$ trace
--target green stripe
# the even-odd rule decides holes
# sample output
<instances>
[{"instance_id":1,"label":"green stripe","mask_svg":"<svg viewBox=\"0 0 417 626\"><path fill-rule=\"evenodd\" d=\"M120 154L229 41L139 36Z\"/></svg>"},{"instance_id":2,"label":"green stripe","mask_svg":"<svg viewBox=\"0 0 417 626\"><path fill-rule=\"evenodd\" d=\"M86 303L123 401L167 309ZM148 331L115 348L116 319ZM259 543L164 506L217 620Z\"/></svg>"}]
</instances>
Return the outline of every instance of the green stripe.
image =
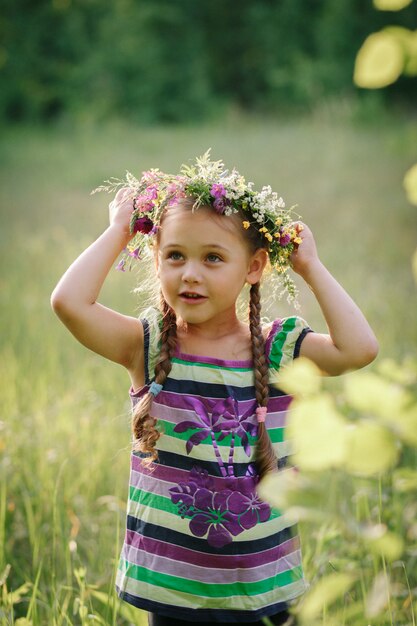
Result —
<instances>
[{"instance_id":1,"label":"green stripe","mask_svg":"<svg viewBox=\"0 0 417 626\"><path fill-rule=\"evenodd\" d=\"M203 363L196 361L190 361L176 357L172 357L171 360L172 363L184 364L188 365L214 369L221 369L235 371L240 371L244 372L249 371L253 371L253 367L237 367L225 366L218 364Z\"/></svg>"},{"instance_id":2,"label":"green stripe","mask_svg":"<svg viewBox=\"0 0 417 626\"><path fill-rule=\"evenodd\" d=\"M297 317L293 316L288 318L285 320L281 330L277 334L272 344L270 352L270 361L274 369L279 369L283 354L283 348L288 338L288 334L293 331L297 324Z\"/></svg>"},{"instance_id":3,"label":"green stripe","mask_svg":"<svg viewBox=\"0 0 417 626\"><path fill-rule=\"evenodd\" d=\"M178 508L169 498L144 491L132 485L129 488L129 492L130 500L137 502L144 506L160 510L171 514L178 515Z\"/></svg>"},{"instance_id":4,"label":"green stripe","mask_svg":"<svg viewBox=\"0 0 417 626\"><path fill-rule=\"evenodd\" d=\"M174 432L175 424L158 418L158 424L162 433L174 438L186 441L195 433L202 429L197 428L188 430L182 433ZM284 440L284 428L276 428L272 429L268 429L268 433L273 444L274 443L282 443ZM221 433L213 433L217 443L217 445L222 446L230 447L232 438L232 434L228 434L223 440L218 441L218 437L220 437ZM250 445L255 445L257 441L257 437L254 437L248 434L248 440ZM210 434L200 443L212 445L212 439ZM240 438L235 435L235 446L241 446Z\"/></svg>"},{"instance_id":5,"label":"green stripe","mask_svg":"<svg viewBox=\"0 0 417 626\"><path fill-rule=\"evenodd\" d=\"M200 597L199 607L204 608L235 610L239 611L244 609L254 610L263 608L268 605L292 599L306 591L306 581L302 578L287 586L274 589L264 594L250 597L235 596L220 598ZM173 594L171 590L156 587L129 577L127 572L122 569L118 569L116 581L120 589L133 595L171 604ZM177 591L175 593L175 604L181 607L195 609L196 603L196 597L184 591ZM119 566L123 569L123 561Z\"/></svg>"},{"instance_id":6,"label":"green stripe","mask_svg":"<svg viewBox=\"0 0 417 626\"><path fill-rule=\"evenodd\" d=\"M236 596L254 596L266 593L273 590L277 587L284 587L302 578L302 570L301 566L297 566L293 569L282 572L270 578L255 582L247 583L234 583L228 584L206 583L191 580L162 573L151 571L144 567L138 566L125 561L124 566L128 572L129 576L137 581L176 591L185 591L196 596L214 597L218 598Z\"/></svg>"}]
</instances>

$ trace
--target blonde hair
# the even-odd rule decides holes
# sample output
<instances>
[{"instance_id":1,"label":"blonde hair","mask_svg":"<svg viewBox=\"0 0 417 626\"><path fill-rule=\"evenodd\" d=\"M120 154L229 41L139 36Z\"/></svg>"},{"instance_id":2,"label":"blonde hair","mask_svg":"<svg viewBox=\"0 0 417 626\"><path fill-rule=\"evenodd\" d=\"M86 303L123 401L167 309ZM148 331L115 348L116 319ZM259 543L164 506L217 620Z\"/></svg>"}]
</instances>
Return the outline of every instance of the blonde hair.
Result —
<instances>
[{"instance_id":1,"label":"blonde hair","mask_svg":"<svg viewBox=\"0 0 417 626\"><path fill-rule=\"evenodd\" d=\"M265 351L265 343L261 323L260 282L250 287L249 312L249 324L251 339L255 391L258 407L267 407L269 398L268 363ZM143 460L145 464L149 465L158 458L156 444L160 436L157 426L157 419L151 416L150 412L154 396L149 390L135 406L133 411L132 428L134 439L134 450L147 454ZM161 344L160 354L155 367L155 382L163 387L172 367L171 361L177 342L177 322L175 313L165 300L161 292L160 299L160 309L162 313ZM260 478L277 468L277 461L265 423L259 421L258 426L255 456L255 462ZM242 236L249 246L252 253L261 248L265 248L265 240L255 227L251 227L245 230L242 225L244 215L236 214L227 217L219 215L210 207L213 212L213 216L223 220L233 220L240 228ZM193 199L187 197L176 206L192 211Z\"/></svg>"}]
</instances>

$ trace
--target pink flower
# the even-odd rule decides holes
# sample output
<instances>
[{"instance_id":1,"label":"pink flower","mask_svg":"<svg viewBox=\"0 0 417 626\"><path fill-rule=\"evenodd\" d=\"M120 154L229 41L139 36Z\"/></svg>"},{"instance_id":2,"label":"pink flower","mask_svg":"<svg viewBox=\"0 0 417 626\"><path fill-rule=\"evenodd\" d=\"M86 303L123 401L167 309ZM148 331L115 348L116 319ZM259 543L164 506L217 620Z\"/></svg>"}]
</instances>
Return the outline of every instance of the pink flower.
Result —
<instances>
[{"instance_id":1,"label":"pink flower","mask_svg":"<svg viewBox=\"0 0 417 626\"><path fill-rule=\"evenodd\" d=\"M149 200L153 200L157 198L158 193L158 189L156 185L150 185L146 190L146 196L147 196Z\"/></svg>"},{"instance_id":2,"label":"pink flower","mask_svg":"<svg viewBox=\"0 0 417 626\"><path fill-rule=\"evenodd\" d=\"M153 203L151 198L146 194L142 194L144 195L137 196L135 199L135 208L139 210L141 212L147 212L152 211L154 207L154 203Z\"/></svg>"},{"instance_id":3,"label":"pink flower","mask_svg":"<svg viewBox=\"0 0 417 626\"><path fill-rule=\"evenodd\" d=\"M210 190L210 193L216 200L221 198L225 196L226 195L226 191L223 185L221 184L213 184Z\"/></svg>"}]
</instances>

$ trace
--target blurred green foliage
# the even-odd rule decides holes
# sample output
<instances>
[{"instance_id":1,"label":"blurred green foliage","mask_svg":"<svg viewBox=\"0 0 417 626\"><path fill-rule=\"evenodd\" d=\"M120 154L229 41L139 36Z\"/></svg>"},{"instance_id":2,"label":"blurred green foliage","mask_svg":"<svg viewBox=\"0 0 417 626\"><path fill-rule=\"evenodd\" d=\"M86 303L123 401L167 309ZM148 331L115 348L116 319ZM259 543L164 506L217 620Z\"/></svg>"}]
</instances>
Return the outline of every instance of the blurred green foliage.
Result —
<instances>
[{"instance_id":1,"label":"blurred green foliage","mask_svg":"<svg viewBox=\"0 0 417 626\"><path fill-rule=\"evenodd\" d=\"M256 0L196 2L192 0L112 0L106 3L94 0L3 0L3 15L0 20L0 121L51 120L64 114L99 119L116 116L145 123L197 121L220 114L229 108L263 112L286 112L311 107L326 98L360 93L365 97L370 95L351 85L356 52L369 32L386 26L391 16L374 10L371 3L358 0ZM411 101L417 89L412 81L401 82L380 97L387 98L400 93ZM417 28L416 6L409 6L398 13L397 23L408 28Z\"/></svg>"},{"instance_id":2,"label":"blurred green foliage","mask_svg":"<svg viewBox=\"0 0 417 626\"><path fill-rule=\"evenodd\" d=\"M282 374L279 386L296 396L289 415L288 433L294 448L293 462L297 463L297 470L291 467L269 477L261 484L262 494L291 517L301 520L302 533L308 542L304 560L306 568L314 571L311 588L297 608L301 625L360 626L415 625L417 612L417 529L416 516L417 470L417 360L409 358L398 364L391 359L382 360L373 372L361 371L345 377L343 388L336 396L326 391L327 382L320 379L318 370L310 361L300 358Z\"/></svg>"}]
</instances>

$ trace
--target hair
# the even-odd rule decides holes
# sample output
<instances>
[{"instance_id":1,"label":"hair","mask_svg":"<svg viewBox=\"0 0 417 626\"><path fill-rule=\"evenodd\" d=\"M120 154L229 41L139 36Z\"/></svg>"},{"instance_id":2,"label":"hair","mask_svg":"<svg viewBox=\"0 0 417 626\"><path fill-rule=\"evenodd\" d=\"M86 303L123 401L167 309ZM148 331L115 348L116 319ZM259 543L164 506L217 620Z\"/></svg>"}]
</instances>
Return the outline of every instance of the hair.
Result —
<instances>
[{"instance_id":1,"label":"hair","mask_svg":"<svg viewBox=\"0 0 417 626\"><path fill-rule=\"evenodd\" d=\"M262 331L261 316L260 282L252 285L250 289L249 310L249 323L253 363L255 392L258 406L266 408L269 398L268 362L265 353L265 342ZM158 457L155 445L161 434L157 428L157 419L150 414L153 397L148 391L136 404L133 411L132 428L134 439L134 450L145 453L143 461L148 466ZM177 322L175 313L165 300L161 291L160 298L160 308L162 313L161 346L159 357L155 369L155 382L163 386L168 376L172 366L171 360L177 343ZM255 453L255 464L260 478L277 468L277 459L266 427L265 422L258 422L257 441ZM265 240L254 225L245 230L241 224L246 216L242 210L225 219L234 221L239 228L252 253L261 248L266 248ZM191 211L195 200L188 197L180 201L174 208L179 207ZM214 218L223 219L209 204L208 208L212 210Z\"/></svg>"}]
</instances>

